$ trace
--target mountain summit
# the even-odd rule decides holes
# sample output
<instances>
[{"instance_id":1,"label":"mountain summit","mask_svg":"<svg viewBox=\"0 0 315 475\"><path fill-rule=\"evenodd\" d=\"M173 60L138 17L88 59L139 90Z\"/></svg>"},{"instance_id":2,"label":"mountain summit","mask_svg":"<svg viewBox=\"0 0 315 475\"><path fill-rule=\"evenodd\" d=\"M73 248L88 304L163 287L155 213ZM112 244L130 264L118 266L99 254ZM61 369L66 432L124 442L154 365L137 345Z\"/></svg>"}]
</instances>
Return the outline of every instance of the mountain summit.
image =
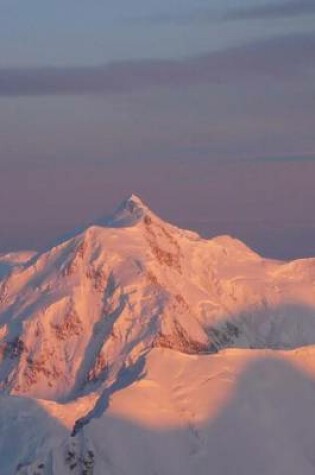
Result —
<instances>
[{"instance_id":1,"label":"mountain summit","mask_svg":"<svg viewBox=\"0 0 315 475\"><path fill-rule=\"evenodd\" d=\"M3 395L8 395L8 407L13 407L11 396L30 398L68 427L75 439L96 417L101 417L110 403L113 394L122 394L123 403L116 408L132 417L135 408L130 406L134 386L138 397L143 398L143 411L157 411L146 403L146 390L164 405L165 424L170 424L179 418L172 412L172 401L178 401L184 418L193 411L180 396L184 384L193 391L188 378L189 372L185 365L190 361L199 362L200 370L200 390L203 395L201 379L208 377L204 371L216 372L217 357L228 351L240 352L293 350L299 347L315 344L315 265L312 259L286 263L264 259L237 240L227 236L206 240L192 232L180 229L159 219L136 195L130 195L101 226L92 226L49 250L26 259L5 257L5 271L0 276L0 386ZM70 454L64 458L60 469L46 473L67 473L64 466L73 465L71 457L81 457L77 448L68 448ZM169 370L178 376L178 387L158 390L159 384L163 385ZM7 473L29 474L37 471L14 472L10 464ZM55 457L48 446L46 456L50 461ZM192 428L193 444L201 445ZM145 379L145 374L153 374L154 383ZM149 416L137 411L141 420ZM157 473L176 473L169 467L166 471ZM37 460L33 452L26 455ZM103 467L98 473L107 473ZM122 471L108 473L130 473Z\"/></svg>"},{"instance_id":2,"label":"mountain summit","mask_svg":"<svg viewBox=\"0 0 315 475\"><path fill-rule=\"evenodd\" d=\"M145 217L153 214L149 209L137 195L132 194L120 204L115 211L105 222L106 225L114 227L127 227L132 226L142 221Z\"/></svg>"}]
</instances>

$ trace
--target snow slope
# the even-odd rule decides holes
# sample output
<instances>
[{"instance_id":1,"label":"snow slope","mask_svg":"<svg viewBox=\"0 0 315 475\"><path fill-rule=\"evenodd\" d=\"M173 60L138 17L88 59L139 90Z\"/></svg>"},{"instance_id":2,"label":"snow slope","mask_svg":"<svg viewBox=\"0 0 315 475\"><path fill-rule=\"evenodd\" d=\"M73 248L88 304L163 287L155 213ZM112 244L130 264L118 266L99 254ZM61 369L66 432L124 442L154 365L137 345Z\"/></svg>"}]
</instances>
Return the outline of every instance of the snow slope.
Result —
<instances>
[{"instance_id":1,"label":"snow slope","mask_svg":"<svg viewBox=\"0 0 315 475\"><path fill-rule=\"evenodd\" d=\"M314 390L315 306L315 260L307 259L286 263L262 258L239 241L225 235L208 241L192 232L180 229L160 219L136 196L132 195L108 218L40 254L0 257L0 335L0 474L148 474L229 474L313 474L315 470L315 433L312 412L315 400Z\"/></svg>"}]
</instances>

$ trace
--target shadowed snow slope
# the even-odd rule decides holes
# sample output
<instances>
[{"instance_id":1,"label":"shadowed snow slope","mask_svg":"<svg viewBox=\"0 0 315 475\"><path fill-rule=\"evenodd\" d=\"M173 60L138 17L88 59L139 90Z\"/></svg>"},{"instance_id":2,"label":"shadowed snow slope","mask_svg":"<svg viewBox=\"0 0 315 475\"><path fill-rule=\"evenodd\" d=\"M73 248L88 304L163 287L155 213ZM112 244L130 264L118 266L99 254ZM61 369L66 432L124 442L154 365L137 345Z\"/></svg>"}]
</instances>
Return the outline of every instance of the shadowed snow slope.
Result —
<instances>
[{"instance_id":1,"label":"shadowed snow slope","mask_svg":"<svg viewBox=\"0 0 315 475\"><path fill-rule=\"evenodd\" d=\"M237 240L225 235L208 241L190 231L182 230L160 219L137 197L132 195L109 217L41 254L19 253L0 257L0 379L2 411L0 433L1 474L144 474L219 474L312 474L315 469L315 459L312 454L315 438L314 422L310 414L315 401L313 376L315 368L311 363L315 341L315 259L306 259L288 263L264 259ZM6 454L7 448L18 433L24 450ZM46 432L31 433L25 418L32 418Z\"/></svg>"}]
</instances>

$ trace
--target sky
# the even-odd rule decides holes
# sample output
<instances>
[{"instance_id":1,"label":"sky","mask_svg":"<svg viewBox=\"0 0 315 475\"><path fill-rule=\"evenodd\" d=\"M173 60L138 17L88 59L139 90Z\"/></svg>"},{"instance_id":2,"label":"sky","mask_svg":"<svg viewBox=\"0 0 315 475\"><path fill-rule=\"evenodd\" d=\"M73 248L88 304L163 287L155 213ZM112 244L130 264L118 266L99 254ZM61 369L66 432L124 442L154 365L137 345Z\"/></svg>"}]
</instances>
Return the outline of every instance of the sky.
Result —
<instances>
[{"instance_id":1,"label":"sky","mask_svg":"<svg viewBox=\"0 0 315 475\"><path fill-rule=\"evenodd\" d=\"M264 256L285 259L315 255L315 71L315 0L134 0L94 0L40 1L0 0L0 253L22 249L44 249L69 230L108 214L118 203L131 193L139 194L147 204L164 218L184 227L196 230L206 237L227 233L241 239Z\"/></svg>"}]
</instances>

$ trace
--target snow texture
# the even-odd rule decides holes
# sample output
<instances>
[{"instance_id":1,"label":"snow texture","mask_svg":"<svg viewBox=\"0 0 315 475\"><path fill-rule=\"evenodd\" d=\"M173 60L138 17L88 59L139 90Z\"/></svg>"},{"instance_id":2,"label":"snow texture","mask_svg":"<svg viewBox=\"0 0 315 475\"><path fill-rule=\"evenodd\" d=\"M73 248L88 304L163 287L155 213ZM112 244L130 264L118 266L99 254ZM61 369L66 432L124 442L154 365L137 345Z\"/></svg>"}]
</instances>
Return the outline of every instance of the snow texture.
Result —
<instances>
[{"instance_id":1,"label":"snow texture","mask_svg":"<svg viewBox=\"0 0 315 475\"><path fill-rule=\"evenodd\" d=\"M315 467L315 259L286 262L264 259L238 240L228 236L207 240L190 231L182 230L160 219L136 196L132 195L119 206L113 215L69 238L43 253L17 253L0 256L0 475L123 475L239 475L314 475Z\"/></svg>"}]
</instances>

